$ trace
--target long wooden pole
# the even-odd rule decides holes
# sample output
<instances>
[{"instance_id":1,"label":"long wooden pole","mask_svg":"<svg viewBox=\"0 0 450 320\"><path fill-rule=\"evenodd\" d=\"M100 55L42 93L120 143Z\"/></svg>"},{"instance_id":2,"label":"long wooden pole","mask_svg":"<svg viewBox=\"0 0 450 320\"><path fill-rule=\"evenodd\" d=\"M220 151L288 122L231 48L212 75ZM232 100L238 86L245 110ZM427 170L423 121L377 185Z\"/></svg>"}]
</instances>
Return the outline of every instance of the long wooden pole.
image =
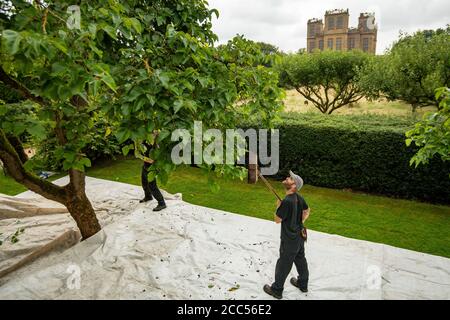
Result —
<instances>
[{"instance_id":1,"label":"long wooden pole","mask_svg":"<svg viewBox=\"0 0 450 320\"><path fill-rule=\"evenodd\" d=\"M278 200L282 201L281 197L279 196L275 190L270 184L264 176L259 172L258 174L261 179L272 193L276 196Z\"/></svg>"}]
</instances>

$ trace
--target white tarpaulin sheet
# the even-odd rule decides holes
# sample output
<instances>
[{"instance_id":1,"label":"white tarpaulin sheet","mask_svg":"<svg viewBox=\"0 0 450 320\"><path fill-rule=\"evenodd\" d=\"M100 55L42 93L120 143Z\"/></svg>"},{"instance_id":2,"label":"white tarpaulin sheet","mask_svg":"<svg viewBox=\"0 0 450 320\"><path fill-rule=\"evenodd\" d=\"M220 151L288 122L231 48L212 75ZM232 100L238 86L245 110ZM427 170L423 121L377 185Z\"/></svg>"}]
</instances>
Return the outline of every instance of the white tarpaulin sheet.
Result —
<instances>
[{"instance_id":1,"label":"white tarpaulin sheet","mask_svg":"<svg viewBox=\"0 0 450 320\"><path fill-rule=\"evenodd\" d=\"M273 281L275 265L278 256L279 236L279 226L269 221L238 215L188 204L174 197L169 200L167 209L156 213L150 210L156 203L137 204L137 200L142 197L141 188L134 186L89 178L87 182L88 194L96 208L109 208L109 222L99 234L64 251L48 255L0 279L0 299L264 299L271 298L262 291L262 286ZM306 251L310 273L309 294L303 294L286 282L284 298L291 299L450 299L450 259L401 249L389 246L310 231ZM27 193L30 198L39 196ZM295 277L294 267L291 274Z\"/></svg>"},{"instance_id":2,"label":"white tarpaulin sheet","mask_svg":"<svg viewBox=\"0 0 450 320\"><path fill-rule=\"evenodd\" d=\"M28 191L14 197L0 194L0 239L4 240L0 248L0 278L50 252L59 252L68 248L79 242L81 235L75 223L64 206L58 203L41 197L32 192ZM139 188L130 189L129 185L114 183L114 190L109 190L104 180L88 178L87 192L97 213L101 225L105 226L119 217L127 214L137 206L139 197ZM68 183L68 176L55 182L60 185ZM173 196L165 193L166 199L180 199L179 195ZM12 242L12 236L18 231L18 242Z\"/></svg>"}]
</instances>

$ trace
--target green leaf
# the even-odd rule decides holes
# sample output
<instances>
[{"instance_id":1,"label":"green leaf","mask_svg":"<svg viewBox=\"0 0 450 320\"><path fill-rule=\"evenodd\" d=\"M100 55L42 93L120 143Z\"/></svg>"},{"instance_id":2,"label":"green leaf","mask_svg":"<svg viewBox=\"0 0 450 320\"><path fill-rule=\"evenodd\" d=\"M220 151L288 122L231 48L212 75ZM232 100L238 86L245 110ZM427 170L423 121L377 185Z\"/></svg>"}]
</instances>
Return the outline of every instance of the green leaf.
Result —
<instances>
[{"instance_id":1,"label":"green leaf","mask_svg":"<svg viewBox=\"0 0 450 320\"><path fill-rule=\"evenodd\" d=\"M95 39L97 31L97 25L95 23L91 23L90 25L89 23L88 29L92 37L93 38Z\"/></svg>"},{"instance_id":2,"label":"green leaf","mask_svg":"<svg viewBox=\"0 0 450 320\"><path fill-rule=\"evenodd\" d=\"M182 108L184 104L183 100L176 100L174 104L174 112L175 114Z\"/></svg>"},{"instance_id":3,"label":"green leaf","mask_svg":"<svg viewBox=\"0 0 450 320\"><path fill-rule=\"evenodd\" d=\"M124 156L127 156L129 152L129 151L134 149L134 144L131 144L127 145L122 148L122 152Z\"/></svg>"},{"instance_id":4,"label":"green leaf","mask_svg":"<svg viewBox=\"0 0 450 320\"><path fill-rule=\"evenodd\" d=\"M140 95L144 94L144 90L140 87L139 86L135 86L126 97L126 101L130 101L134 102Z\"/></svg>"},{"instance_id":5,"label":"green leaf","mask_svg":"<svg viewBox=\"0 0 450 320\"><path fill-rule=\"evenodd\" d=\"M109 88L115 92L117 92L116 89L116 85L115 81L108 71L98 64L97 64L93 66L94 71L94 75L100 78L101 81L106 84Z\"/></svg>"},{"instance_id":6,"label":"green leaf","mask_svg":"<svg viewBox=\"0 0 450 320\"><path fill-rule=\"evenodd\" d=\"M131 26L140 34L142 32L142 28L141 24L138 19L134 18L130 18L128 19L126 17L126 21L127 19L129 24L129 26Z\"/></svg>"},{"instance_id":7,"label":"green leaf","mask_svg":"<svg viewBox=\"0 0 450 320\"><path fill-rule=\"evenodd\" d=\"M50 42L54 45L54 46L65 54L69 53L68 52L68 50L64 43L61 42L56 40L54 40Z\"/></svg>"},{"instance_id":8,"label":"green leaf","mask_svg":"<svg viewBox=\"0 0 450 320\"><path fill-rule=\"evenodd\" d=\"M101 78L101 79L109 88L115 92L117 92L116 89L116 85L114 80L110 74L109 73L105 73Z\"/></svg>"},{"instance_id":9,"label":"green leaf","mask_svg":"<svg viewBox=\"0 0 450 320\"><path fill-rule=\"evenodd\" d=\"M107 33L110 37L116 40L117 40L117 30L113 28L114 27L107 25L105 25L100 28Z\"/></svg>"},{"instance_id":10,"label":"green leaf","mask_svg":"<svg viewBox=\"0 0 450 320\"><path fill-rule=\"evenodd\" d=\"M407 144L405 145L409 147L411 144L413 140L411 139L406 139L405 143Z\"/></svg>"},{"instance_id":11,"label":"green leaf","mask_svg":"<svg viewBox=\"0 0 450 320\"><path fill-rule=\"evenodd\" d=\"M18 52L20 43L22 39L20 33L12 30L4 30L2 33L2 37L5 41L4 40L4 44L9 54L14 55Z\"/></svg>"},{"instance_id":12,"label":"green leaf","mask_svg":"<svg viewBox=\"0 0 450 320\"><path fill-rule=\"evenodd\" d=\"M238 283L237 285L227 290L230 292L232 292L237 290L241 287L240 286Z\"/></svg>"},{"instance_id":13,"label":"green leaf","mask_svg":"<svg viewBox=\"0 0 450 320\"><path fill-rule=\"evenodd\" d=\"M159 132L157 140L159 144L161 142L168 137L171 133L169 130L163 129Z\"/></svg>"},{"instance_id":14,"label":"green leaf","mask_svg":"<svg viewBox=\"0 0 450 320\"><path fill-rule=\"evenodd\" d=\"M159 16L156 17L157 23L157 25L160 26L165 22L165 17Z\"/></svg>"},{"instance_id":15,"label":"green leaf","mask_svg":"<svg viewBox=\"0 0 450 320\"><path fill-rule=\"evenodd\" d=\"M200 77L197 78L197 79L203 88L207 86L209 81L208 78Z\"/></svg>"},{"instance_id":16,"label":"green leaf","mask_svg":"<svg viewBox=\"0 0 450 320\"><path fill-rule=\"evenodd\" d=\"M123 104L120 109L123 115L128 116L130 115L130 106L127 102L126 104Z\"/></svg>"},{"instance_id":17,"label":"green leaf","mask_svg":"<svg viewBox=\"0 0 450 320\"><path fill-rule=\"evenodd\" d=\"M217 19L219 18L219 11L216 9L211 9L210 12L211 16L213 13L215 14Z\"/></svg>"},{"instance_id":18,"label":"green leaf","mask_svg":"<svg viewBox=\"0 0 450 320\"><path fill-rule=\"evenodd\" d=\"M89 83L89 88L92 94L95 96L97 95L100 87L100 81L95 80Z\"/></svg>"},{"instance_id":19,"label":"green leaf","mask_svg":"<svg viewBox=\"0 0 450 320\"><path fill-rule=\"evenodd\" d=\"M69 151L64 153L64 158L65 158L67 162L74 162L76 158L77 154L76 153L72 151Z\"/></svg>"},{"instance_id":20,"label":"green leaf","mask_svg":"<svg viewBox=\"0 0 450 320\"><path fill-rule=\"evenodd\" d=\"M151 106L154 106L156 102L156 97L152 95L146 94L146 96Z\"/></svg>"},{"instance_id":21,"label":"green leaf","mask_svg":"<svg viewBox=\"0 0 450 320\"><path fill-rule=\"evenodd\" d=\"M140 111L142 108L147 102L147 101L146 97L141 97L134 106L134 111Z\"/></svg>"},{"instance_id":22,"label":"green leaf","mask_svg":"<svg viewBox=\"0 0 450 320\"><path fill-rule=\"evenodd\" d=\"M166 88L168 88L168 85L170 80L170 76L166 73L165 72L161 72L157 74L157 76L162 85Z\"/></svg>"},{"instance_id":23,"label":"green leaf","mask_svg":"<svg viewBox=\"0 0 450 320\"><path fill-rule=\"evenodd\" d=\"M52 64L52 75L57 76L61 75L68 72L66 65L65 65L60 62L56 62Z\"/></svg>"},{"instance_id":24,"label":"green leaf","mask_svg":"<svg viewBox=\"0 0 450 320\"><path fill-rule=\"evenodd\" d=\"M86 158L82 158L78 163L83 166L86 167L91 167L91 163L90 159Z\"/></svg>"},{"instance_id":25,"label":"green leaf","mask_svg":"<svg viewBox=\"0 0 450 320\"><path fill-rule=\"evenodd\" d=\"M30 124L27 128L27 130L31 135L36 137L40 139L44 139L46 136L46 131L43 125L39 123L33 123L35 124Z\"/></svg>"},{"instance_id":26,"label":"green leaf","mask_svg":"<svg viewBox=\"0 0 450 320\"><path fill-rule=\"evenodd\" d=\"M153 171L150 171L147 175L148 181L153 181L155 179L156 175L157 174Z\"/></svg>"},{"instance_id":27,"label":"green leaf","mask_svg":"<svg viewBox=\"0 0 450 320\"><path fill-rule=\"evenodd\" d=\"M131 135L131 134L130 130L122 128L120 128L115 134L116 137L118 141L118 143L122 143L126 141Z\"/></svg>"},{"instance_id":28,"label":"green leaf","mask_svg":"<svg viewBox=\"0 0 450 320\"><path fill-rule=\"evenodd\" d=\"M167 184L167 183L169 176L167 172L162 170L163 171L158 172L157 179L158 184L164 185Z\"/></svg>"},{"instance_id":29,"label":"green leaf","mask_svg":"<svg viewBox=\"0 0 450 320\"><path fill-rule=\"evenodd\" d=\"M27 126L23 123L19 122L14 124L12 130L14 134L14 135L19 136L27 129Z\"/></svg>"}]
</instances>

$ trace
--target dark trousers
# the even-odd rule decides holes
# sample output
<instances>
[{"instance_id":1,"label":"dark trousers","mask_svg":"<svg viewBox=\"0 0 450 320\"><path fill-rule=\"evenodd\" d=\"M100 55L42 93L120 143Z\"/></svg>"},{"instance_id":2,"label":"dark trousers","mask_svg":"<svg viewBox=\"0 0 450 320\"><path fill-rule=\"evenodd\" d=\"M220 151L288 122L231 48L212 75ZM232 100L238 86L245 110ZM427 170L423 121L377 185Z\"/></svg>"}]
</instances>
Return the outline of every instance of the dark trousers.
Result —
<instances>
[{"instance_id":1,"label":"dark trousers","mask_svg":"<svg viewBox=\"0 0 450 320\"><path fill-rule=\"evenodd\" d=\"M292 265L295 264L298 274L297 283L300 288L307 288L309 276L308 266L305 255L304 244L304 240L299 237L299 239L291 240L281 240L280 249L280 256L277 262L275 272L275 281L272 285L272 290L281 294L284 288L284 283L292 268Z\"/></svg>"},{"instance_id":2,"label":"dark trousers","mask_svg":"<svg viewBox=\"0 0 450 320\"><path fill-rule=\"evenodd\" d=\"M148 199L152 199L153 197L157 200L159 205L164 205L165 203L164 199L159 189L158 190L156 179L153 180L149 182L148 179L148 170L152 164L144 163L141 173L141 183L144 190L145 198Z\"/></svg>"}]
</instances>

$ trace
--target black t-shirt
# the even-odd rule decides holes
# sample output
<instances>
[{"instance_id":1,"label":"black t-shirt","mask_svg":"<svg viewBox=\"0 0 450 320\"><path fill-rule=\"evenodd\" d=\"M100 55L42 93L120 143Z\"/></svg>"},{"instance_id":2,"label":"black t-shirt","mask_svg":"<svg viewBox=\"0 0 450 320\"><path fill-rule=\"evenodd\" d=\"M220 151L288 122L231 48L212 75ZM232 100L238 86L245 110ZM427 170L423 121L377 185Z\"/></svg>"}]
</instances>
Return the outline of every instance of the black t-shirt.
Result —
<instances>
[{"instance_id":1,"label":"black t-shirt","mask_svg":"<svg viewBox=\"0 0 450 320\"><path fill-rule=\"evenodd\" d=\"M292 194L288 195L282 200L281 204L277 210L276 213L277 216L282 219L281 226L281 239L288 240L292 240L300 238L300 232L303 228L302 219L302 211L308 209L308 206L304 198L297 193Z\"/></svg>"}]
</instances>

